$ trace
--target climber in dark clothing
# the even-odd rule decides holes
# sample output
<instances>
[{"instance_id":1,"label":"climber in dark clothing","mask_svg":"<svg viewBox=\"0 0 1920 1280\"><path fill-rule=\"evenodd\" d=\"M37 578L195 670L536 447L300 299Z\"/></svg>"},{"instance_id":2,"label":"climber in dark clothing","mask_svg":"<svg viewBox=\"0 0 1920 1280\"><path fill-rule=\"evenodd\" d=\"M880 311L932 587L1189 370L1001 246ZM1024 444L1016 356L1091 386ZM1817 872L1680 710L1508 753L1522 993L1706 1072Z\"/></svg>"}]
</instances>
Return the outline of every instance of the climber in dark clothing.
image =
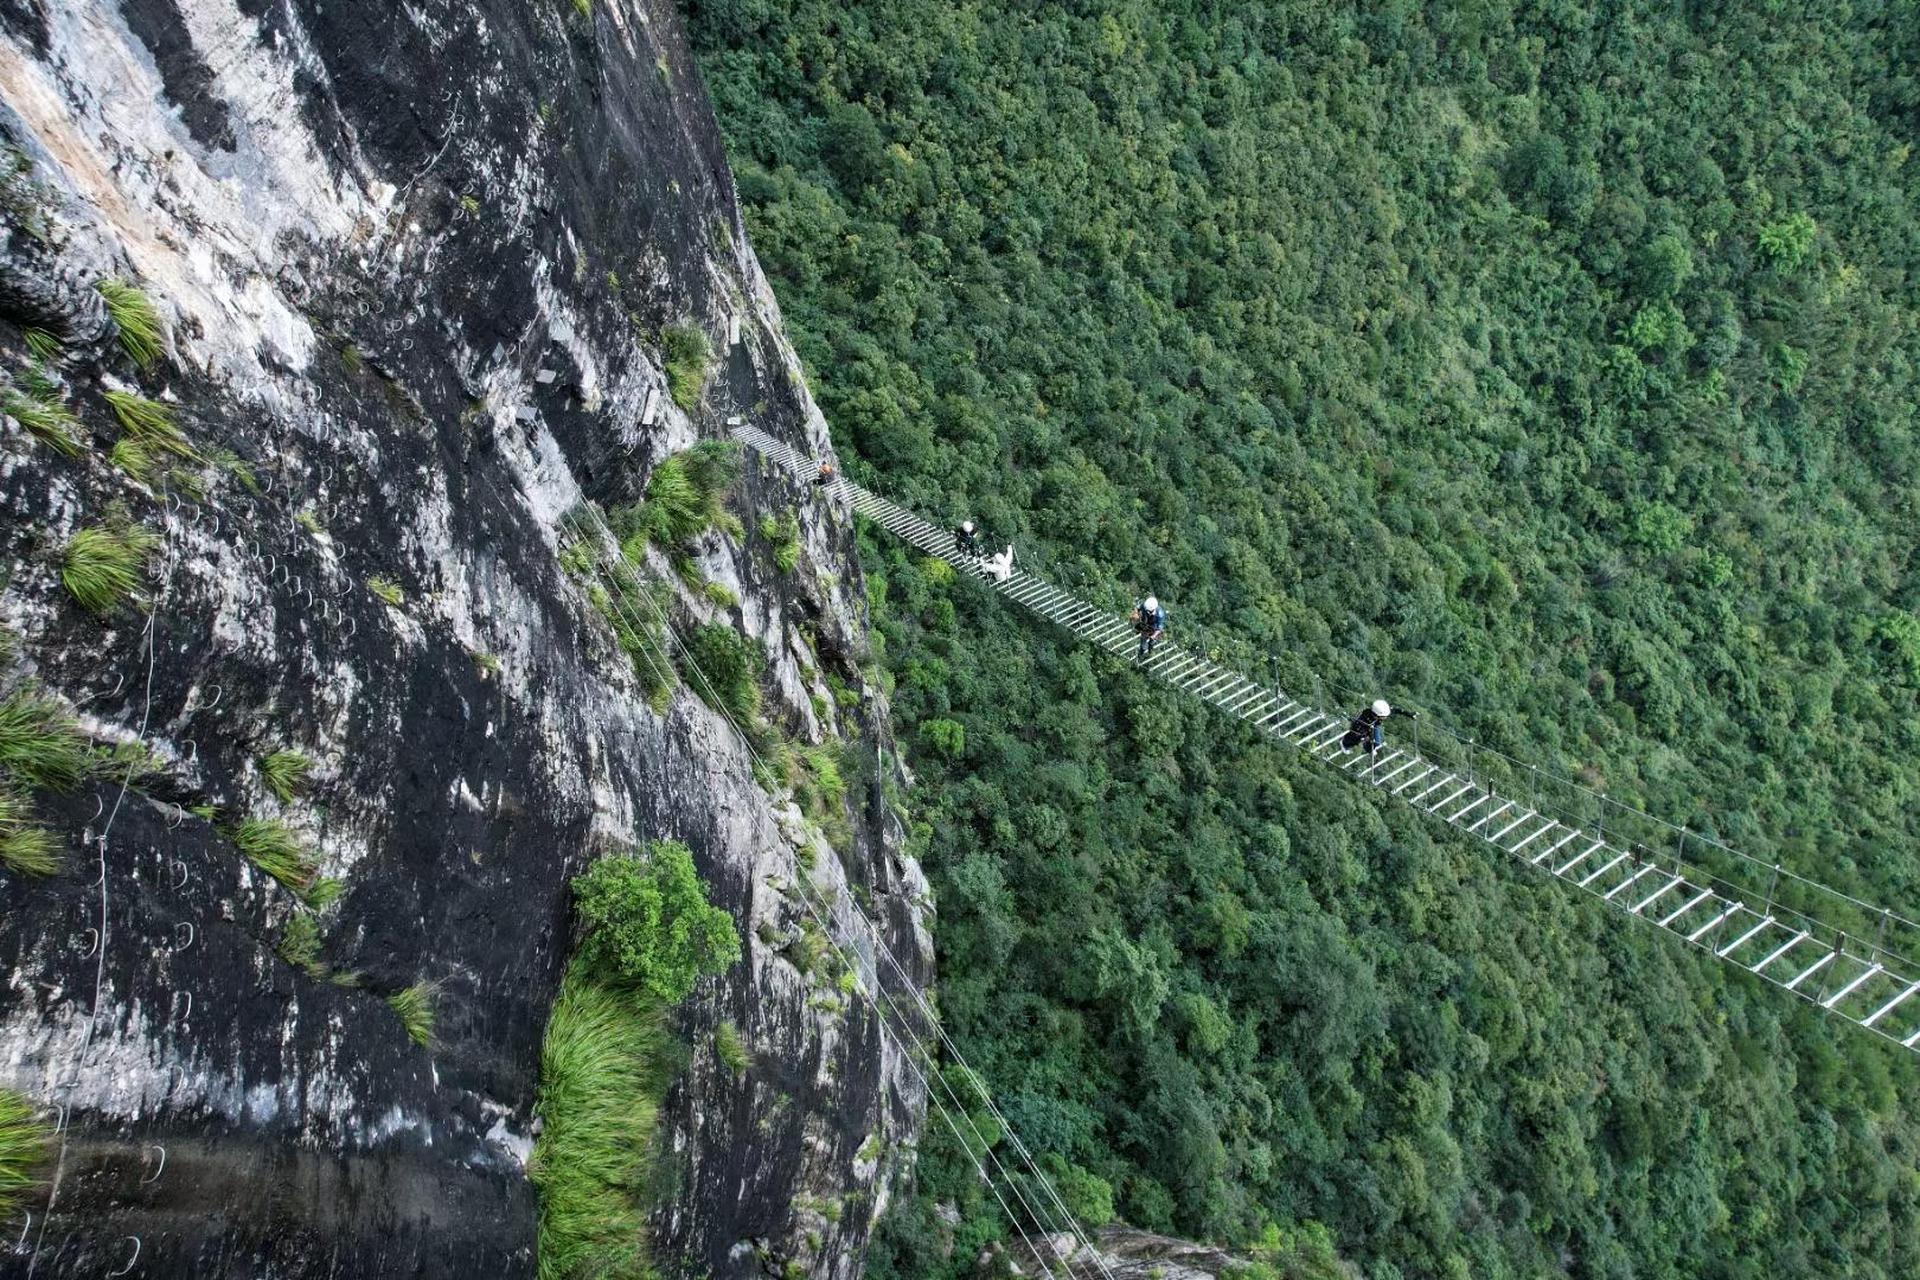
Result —
<instances>
[{"instance_id":1,"label":"climber in dark clothing","mask_svg":"<svg viewBox=\"0 0 1920 1280\"><path fill-rule=\"evenodd\" d=\"M1355 717L1340 741L1341 748L1348 751L1360 746L1371 755L1380 749L1384 742L1383 721L1397 713L1410 718L1418 718L1414 712L1393 706L1384 699L1377 699Z\"/></svg>"},{"instance_id":2,"label":"climber in dark clothing","mask_svg":"<svg viewBox=\"0 0 1920 1280\"><path fill-rule=\"evenodd\" d=\"M974 523L970 520L964 520L955 532L955 549L958 554L977 559L979 555L979 539Z\"/></svg>"},{"instance_id":3,"label":"climber in dark clothing","mask_svg":"<svg viewBox=\"0 0 1920 1280\"><path fill-rule=\"evenodd\" d=\"M814 483L816 486L823 487L830 485L835 478L835 469L833 463L829 461L825 461L820 464Z\"/></svg>"},{"instance_id":4,"label":"climber in dark clothing","mask_svg":"<svg viewBox=\"0 0 1920 1280\"><path fill-rule=\"evenodd\" d=\"M1137 605L1131 616L1132 623L1140 638L1135 658L1136 664L1150 659L1155 642L1164 634L1167 623L1166 613L1155 596L1149 595Z\"/></svg>"}]
</instances>

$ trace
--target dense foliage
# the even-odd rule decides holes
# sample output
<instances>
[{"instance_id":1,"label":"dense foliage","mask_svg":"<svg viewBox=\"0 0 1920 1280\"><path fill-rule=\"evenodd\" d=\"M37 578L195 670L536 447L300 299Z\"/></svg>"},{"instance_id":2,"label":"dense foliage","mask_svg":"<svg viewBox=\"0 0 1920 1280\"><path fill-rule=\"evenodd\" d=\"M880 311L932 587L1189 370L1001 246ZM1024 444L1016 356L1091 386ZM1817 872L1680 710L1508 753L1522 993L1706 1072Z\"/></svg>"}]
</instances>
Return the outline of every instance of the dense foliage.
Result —
<instances>
[{"instance_id":1,"label":"dense foliage","mask_svg":"<svg viewBox=\"0 0 1920 1280\"><path fill-rule=\"evenodd\" d=\"M722 972L741 956L740 940L728 913L710 904L687 847L678 841L650 841L643 857L619 853L602 858L573 882L576 909L584 931L580 952L588 967L611 980L631 983L661 1002L674 1003L686 997L701 974Z\"/></svg>"},{"instance_id":2,"label":"dense foliage","mask_svg":"<svg viewBox=\"0 0 1920 1280\"><path fill-rule=\"evenodd\" d=\"M1116 606L1149 587L1172 607L1176 629L1310 697L1378 690L1495 744L1876 900L1920 898L1920 702L1914 204L1909 141L1920 118L1920 26L1911 7L1542 2L937 4L922 0L696 0L689 7L754 234L854 474L938 517L966 516ZM1028 1142L1134 1223L1241 1241L1319 1220L1372 1277L1920 1275L1920 1092L1911 1060L1430 829L876 542L869 545L902 724L924 781L913 802L940 900L941 1001L950 1027ZM899 1209L873 1265L877 1276L957 1274L1000 1226L964 1160L931 1125L918 1198ZM959 1246L945 1255L933 1200L960 1203Z\"/></svg>"}]
</instances>

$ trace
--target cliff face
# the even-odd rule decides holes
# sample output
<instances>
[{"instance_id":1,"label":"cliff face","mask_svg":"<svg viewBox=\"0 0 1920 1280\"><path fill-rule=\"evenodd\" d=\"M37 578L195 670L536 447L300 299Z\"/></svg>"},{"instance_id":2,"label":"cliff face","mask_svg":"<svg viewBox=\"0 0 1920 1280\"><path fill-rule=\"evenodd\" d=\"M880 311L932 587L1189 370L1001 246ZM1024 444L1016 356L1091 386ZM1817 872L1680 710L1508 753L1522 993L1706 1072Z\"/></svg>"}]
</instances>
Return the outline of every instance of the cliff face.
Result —
<instances>
[{"instance_id":1,"label":"cliff face","mask_svg":"<svg viewBox=\"0 0 1920 1280\"><path fill-rule=\"evenodd\" d=\"M622 0L463 0L392 5L289 0L0 0L0 130L29 167L9 188L0 307L0 361L18 380L31 327L65 340L48 370L96 446L64 459L10 422L0 440L0 551L10 566L0 617L17 642L8 671L71 703L95 739L148 743L159 771L125 794L113 778L35 803L68 846L68 871L44 880L0 875L0 1082L45 1105L63 1132L57 1188L0 1231L0 1273L45 1276L159 1276L530 1276L536 1208L526 1174L542 1027L569 950L567 881L609 844L681 838L747 945L745 958L675 1014L687 1057L659 1121L664 1159L652 1249L670 1274L854 1276L899 1143L916 1135L923 1101L916 1078L863 1003L837 1001L789 958L807 913L793 885L811 876L850 940L857 894L917 985L930 971L923 884L882 806L853 802L837 855L756 782L738 735L685 689L650 711L605 622L557 562L572 509L634 500L654 463L739 416L825 453L827 439L744 236L714 124L670 6ZM766 717L797 741L879 734L885 702L836 699L826 680L859 691L866 645L849 518L748 460L735 502L746 536L707 538L696 565L739 598L690 590L660 564L663 603L680 624L731 624L765 653ZM295 900L235 850L236 821L281 818L345 887L325 916L324 964L357 986L312 976L278 958ZM159 533L145 610L89 615L60 586L60 553L75 530L120 512ZM139 482L108 461L114 388L167 403L208 465ZM143 374L118 349L96 285L116 276L141 283L166 322L166 354ZM685 413L668 396L658 334L678 322L704 331L718 362L700 406ZM414 1045L383 998L421 980L439 984L433 1047ZM257 761L281 748L316 762L307 792L282 805L263 783ZM779 569L759 517L791 510L799 521L799 566ZM719 1022L734 1022L753 1062L736 1074L709 1047ZM375 597L370 578L398 586L399 606Z\"/></svg>"}]
</instances>

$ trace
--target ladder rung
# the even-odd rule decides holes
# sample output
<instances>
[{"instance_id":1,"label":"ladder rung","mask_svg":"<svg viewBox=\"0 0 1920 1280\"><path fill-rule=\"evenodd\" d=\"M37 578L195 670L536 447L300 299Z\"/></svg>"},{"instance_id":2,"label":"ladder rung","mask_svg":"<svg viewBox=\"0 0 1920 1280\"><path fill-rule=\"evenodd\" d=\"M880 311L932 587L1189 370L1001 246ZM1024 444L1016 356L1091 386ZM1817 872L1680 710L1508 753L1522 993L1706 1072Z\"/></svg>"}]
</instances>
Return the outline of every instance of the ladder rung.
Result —
<instances>
[{"instance_id":1,"label":"ladder rung","mask_svg":"<svg viewBox=\"0 0 1920 1280\"><path fill-rule=\"evenodd\" d=\"M1272 697L1267 691L1256 686L1250 688L1244 696L1230 704L1221 706L1223 711L1246 718L1255 713L1245 709L1255 705L1259 699Z\"/></svg>"},{"instance_id":2,"label":"ladder rung","mask_svg":"<svg viewBox=\"0 0 1920 1280\"><path fill-rule=\"evenodd\" d=\"M1508 852L1518 855L1519 851L1543 834L1560 826L1557 820L1550 820L1548 824L1532 833L1515 845L1509 848Z\"/></svg>"},{"instance_id":3,"label":"ladder rung","mask_svg":"<svg viewBox=\"0 0 1920 1280\"><path fill-rule=\"evenodd\" d=\"M1018 603L1027 604L1046 595L1046 584L1023 574L1017 574L1007 582L999 584L1006 595Z\"/></svg>"},{"instance_id":4,"label":"ladder rung","mask_svg":"<svg viewBox=\"0 0 1920 1280\"><path fill-rule=\"evenodd\" d=\"M1836 949L1829 951L1791 980L1782 985L1788 990L1794 990L1808 977L1819 971L1838 958L1841 953Z\"/></svg>"},{"instance_id":5,"label":"ladder rung","mask_svg":"<svg viewBox=\"0 0 1920 1280\"><path fill-rule=\"evenodd\" d=\"M1584 888L1611 870L1621 862L1631 856L1629 851L1623 851L1605 865L1590 873L1577 883L1577 887Z\"/></svg>"},{"instance_id":6,"label":"ladder rung","mask_svg":"<svg viewBox=\"0 0 1920 1280\"><path fill-rule=\"evenodd\" d=\"M1304 748L1309 740L1318 734L1327 722L1326 716L1317 712L1307 719L1295 724L1286 730L1284 736L1289 743L1295 746Z\"/></svg>"},{"instance_id":7,"label":"ladder rung","mask_svg":"<svg viewBox=\"0 0 1920 1280\"><path fill-rule=\"evenodd\" d=\"M1307 745L1309 750L1317 750L1326 743L1336 742L1344 735L1345 727L1336 722L1331 729L1324 725L1317 728L1301 744Z\"/></svg>"},{"instance_id":8,"label":"ladder rung","mask_svg":"<svg viewBox=\"0 0 1920 1280\"><path fill-rule=\"evenodd\" d=\"M1702 937L1737 912L1744 909L1742 904L1733 901L1720 915L1688 935L1687 941L1696 942Z\"/></svg>"},{"instance_id":9,"label":"ladder rung","mask_svg":"<svg viewBox=\"0 0 1920 1280\"><path fill-rule=\"evenodd\" d=\"M1400 795L1427 777L1431 776L1436 770L1438 766L1428 765L1425 769L1393 788L1392 794Z\"/></svg>"},{"instance_id":10,"label":"ladder rung","mask_svg":"<svg viewBox=\"0 0 1920 1280\"><path fill-rule=\"evenodd\" d=\"M1685 883L1684 877L1676 875L1663 886L1647 897L1643 899L1629 910L1629 914L1638 915L1648 906L1680 884Z\"/></svg>"},{"instance_id":11,"label":"ladder rung","mask_svg":"<svg viewBox=\"0 0 1920 1280\"><path fill-rule=\"evenodd\" d=\"M1716 951L1717 956L1723 958L1730 954L1763 930L1771 926L1774 922L1774 918L1769 914L1733 941L1727 944Z\"/></svg>"},{"instance_id":12,"label":"ladder rung","mask_svg":"<svg viewBox=\"0 0 1920 1280\"><path fill-rule=\"evenodd\" d=\"M1416 806L1427 796L1456 780L1456 775L1447 774L1440 780L1419 793L1409 798L1408 803Z\"/></svg>"},{"instance_id":13,"label":"ladder rung","mask_svg":"<svg viewBox=\"0 0 1920 1280\"><path fill-rule=\"evenodd\" d=\"M1498 832L1485 838L1490 842L1496 843L1510 832L1538 815L1529 811L1503 828Z\"/></svg>"},{"instance_id":14,"label":"ladder rung","mask_svg":"<svg viewBox=\"0 0 1920 1280\"><path fill-rule=\"evenodd\" d=\"M1281 718L1286 716L1297 710L1298 704L1293 703L1289 700L1282 698L1277 701L1274 709L1262 717L1254 726L1257 730L1266 731Z\"/></svg>"},{"instance_id":15,"label":"ladder rung","mask_svg":"<svg viewBox=\"0 0 1920 1280\"><path fill-rule=\"evenodd\" d=\"M1550 859L1554 853L1582 835L1579 830L1570 830L1566 835L1544 850L1530 859L1531 865L1541 865Z\"/></svg>"},{"instance_id":16,"label":"ladder rung","mask_svg":"<svg viewBox=\"0 0 1920 1280\"><path fill-rule=\"evenodd\" d=\"M1701 891L1698 895L1664 918L1657 922L1660 927L1668 927L1702 902L1715 896L1710 888Z\"/></svg>"},{"instance_id":17,"label":"ladder rung","mask_svg":"<svg viewBox=\"0 0 1920 1280\"><path fill-rule=\"evenodd\" d=\"M1863 1027L1871 1028L1886 1015L1918 991L1920 991L1920 982L1914 982L1897 995L1888 1001L1862 1022Z\"/></svg>"},{"instance_id":18,"label":"ladder rung","mask_svg":"<svg viewBox=\"0 0 1920 1280\"><path fill-rule=\"evenodd\" d=\"M1250 686L1244 679L1237 677L1225 686L1212 691L1210 698L1216 707L1225 714L1238 715L1237 707L1254 705L1260 699L1267 696L1265 691L1255 686Z\"/></svg>"},{"instance_id":19,"label":"ladder rung","mask_svg":"<svg viewBox=\"0 0 1920 1280\"><path fill-rule=\"evenodd\" d=\"M1444 817L1443 821L1451 824L1456 822L1467 813L1493 799L1493 792L1482 791L1481 795L1462 808Z\"/></svg>"},{"instance_id":20,"label":"ladder rung","mask_svg":"<svg viewBox=\"0 0 1920 1280\"><path fill-rule=\"evenodd\" d=\"M1343 752L1354 751L1365 753L1366 747L1358 745L1349 747L1343 745L1344 733L1336 733L1326 740L1315 744L1310 750L1314 754L1326 760L1333 760Z\"/></svg>"},{"instance_id":21,"label":"ladder rung","mask_svg":"<svg viewBox=\"0 0 1920 1280\"><path fill-rule=\"evenodd\" d=\"M1199 658L1175 651L1167 657L1154 659L1158 666L1149 663L1149 668L1155 674L1164 679L1176 682L1198 666Z\"/></svg>"},{"instance_id":22,"label":"ladder rung","mask_svg":"<svg viewBox=\"0 0 1920 1280\"><path fill-rule=\"evenodd\" d=\"M1234 677L1230 675L1223 677L1211 662L1202 662L1198 676L1194 677L1194 682L1187 686L1187 692L1199 699L1203 699L1218 689L1222 689Z\"/></svg>"},{"instance_id":23,"label":"ladder rung","mask_svg":"<svg viewBox=\"0 0 1920 1280\"><path fill-rule=\"evenodd\" d=\"M1310 708L1299 708L1296 712L1289 714L1284 720L1276 722L1267 731L1280 737L1292 731L1295 726L1302 725L1313 719L1319 714Z\"/></svg>"},{"instance_id":24,"label":"ladder rung","mask_svg":"<svg viewBox=\"0 0 1920 1280\"><path fill-rule=\"evenodd\" d=\"M1756 973L1761 973L1773 963L1811 935L1807 932L1803 931L1796 934L1786 942L1780 945L1759 962L1751 967L1752 971Z\"/></svg>"},{"instance_id":25,"label":"ladder rung","mask_svg":"<svg viewBox=\"0 0 1920 1280\"><path fill-rule=\"evenodd\" d=\"M1431 814L1456 800L1461 796L1474 789L1475 784L1468 782L1441 800L1428 807L1427 811Z\"/></svg>"},{"instance_id":26,"label":"ladder rung","mask_svg":"<svg viewBox=\"0 0 1920 1280\"><path fill-rule=\"evenodd\" d=\"M1821 1002L1821 1008L1831 1010L1847 996L1866 982L1883 971L1883 966L1876 961L1871 966Z\"/></svg>"},{"instance_id":27,"label":"ladder rung","mask_svg":"<svg viewBox=\"0 0 1920 1280\"><path fill-rule=\"evenodd\" d=\"M1389 750L1377 759L1370 760L1364 768L1354 770L1358 776L1367 777L1373 774L1393 761L1402 757L1403 753L1396 750ZM1345 765L1343 767L1352 770L1359 760Z\"/></svg>"},{"instance_id":28,"label":"ladder rung","mask_svg":"<svg viewBox=\"0 0 1920 1280\"><path fill-rule=\"evenodd\" d=\"M1603 901L1610 901L1616 896L1649 874L1658 870L1657 864L1649 863L1602 895Z\"/></svg>"},{"instance_id":29,"label":"ladder rung","mask_svg":"<svg viewBox=\"0 0 1920 1280\"><path fill-rule=\"evenodd\" d=\"M1395 777L1424 763L1418 756L1409 756L1404 762L1390 773L1374 779L1376 785L1383 787Z\"/></svg>"},{"instance_id":30,"label":"ladder rung","mask_svg":"<svg viewBox=\"0 0 1920 1280\"><path fill-rule=\"evenodd\" d=\"M1498 808L1476 820L1465 829L1469 832L1475 832L1481 827L1497 819L1506 812L1515 807L1516 801L1507 801Z\"/></svg>"},{"instance_id":31,"label":"ladder rung","mask_svg":"<svg viewBox=\"0 0 1920 1280\"><path fill-rule=\"evenodd\" d=\"M1218 680L1218 675L1208 662L1201 660L1185 671L1178 681L1186 692L1202 698L1207 687Z\"/></svg>"}]
</instances>

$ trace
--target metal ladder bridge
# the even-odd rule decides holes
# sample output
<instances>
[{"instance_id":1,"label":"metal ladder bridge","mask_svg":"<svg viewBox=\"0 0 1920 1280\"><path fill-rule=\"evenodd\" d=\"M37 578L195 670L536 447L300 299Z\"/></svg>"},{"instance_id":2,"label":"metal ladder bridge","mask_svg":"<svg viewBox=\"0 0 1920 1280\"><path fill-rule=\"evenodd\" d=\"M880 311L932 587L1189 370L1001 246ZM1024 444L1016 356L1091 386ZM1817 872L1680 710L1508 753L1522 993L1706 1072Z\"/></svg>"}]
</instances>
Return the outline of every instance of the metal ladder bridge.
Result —
<instances>
[{"instance_id":1,"label":"metal ladder bridge","mask_svg":"<svg viewBox=\"0 0 1920 1280\"><path fill-rule=\"evenodd\" d=\"M1141 670L1427 815L1610 906L1911 1052L1920 1052L1920 968L1891 952L1820 919L1744 892L1687 863L1567 823L1480 779L1398 747L1372 752L1341 747L1349 720L1284 696L1169 640L1161 640ZM825 486L830 494L926 554L980 578L1001 595L1117 656L1132 658L1137 639L1128 619L1082 600L1028 571L1017 569L1002 582L986 576L978 560L957 553L952 533L837 475ZM752 426L735 426L735 438L807 482L816 479L820 461Z\"/></svg>"}]
</instances>

